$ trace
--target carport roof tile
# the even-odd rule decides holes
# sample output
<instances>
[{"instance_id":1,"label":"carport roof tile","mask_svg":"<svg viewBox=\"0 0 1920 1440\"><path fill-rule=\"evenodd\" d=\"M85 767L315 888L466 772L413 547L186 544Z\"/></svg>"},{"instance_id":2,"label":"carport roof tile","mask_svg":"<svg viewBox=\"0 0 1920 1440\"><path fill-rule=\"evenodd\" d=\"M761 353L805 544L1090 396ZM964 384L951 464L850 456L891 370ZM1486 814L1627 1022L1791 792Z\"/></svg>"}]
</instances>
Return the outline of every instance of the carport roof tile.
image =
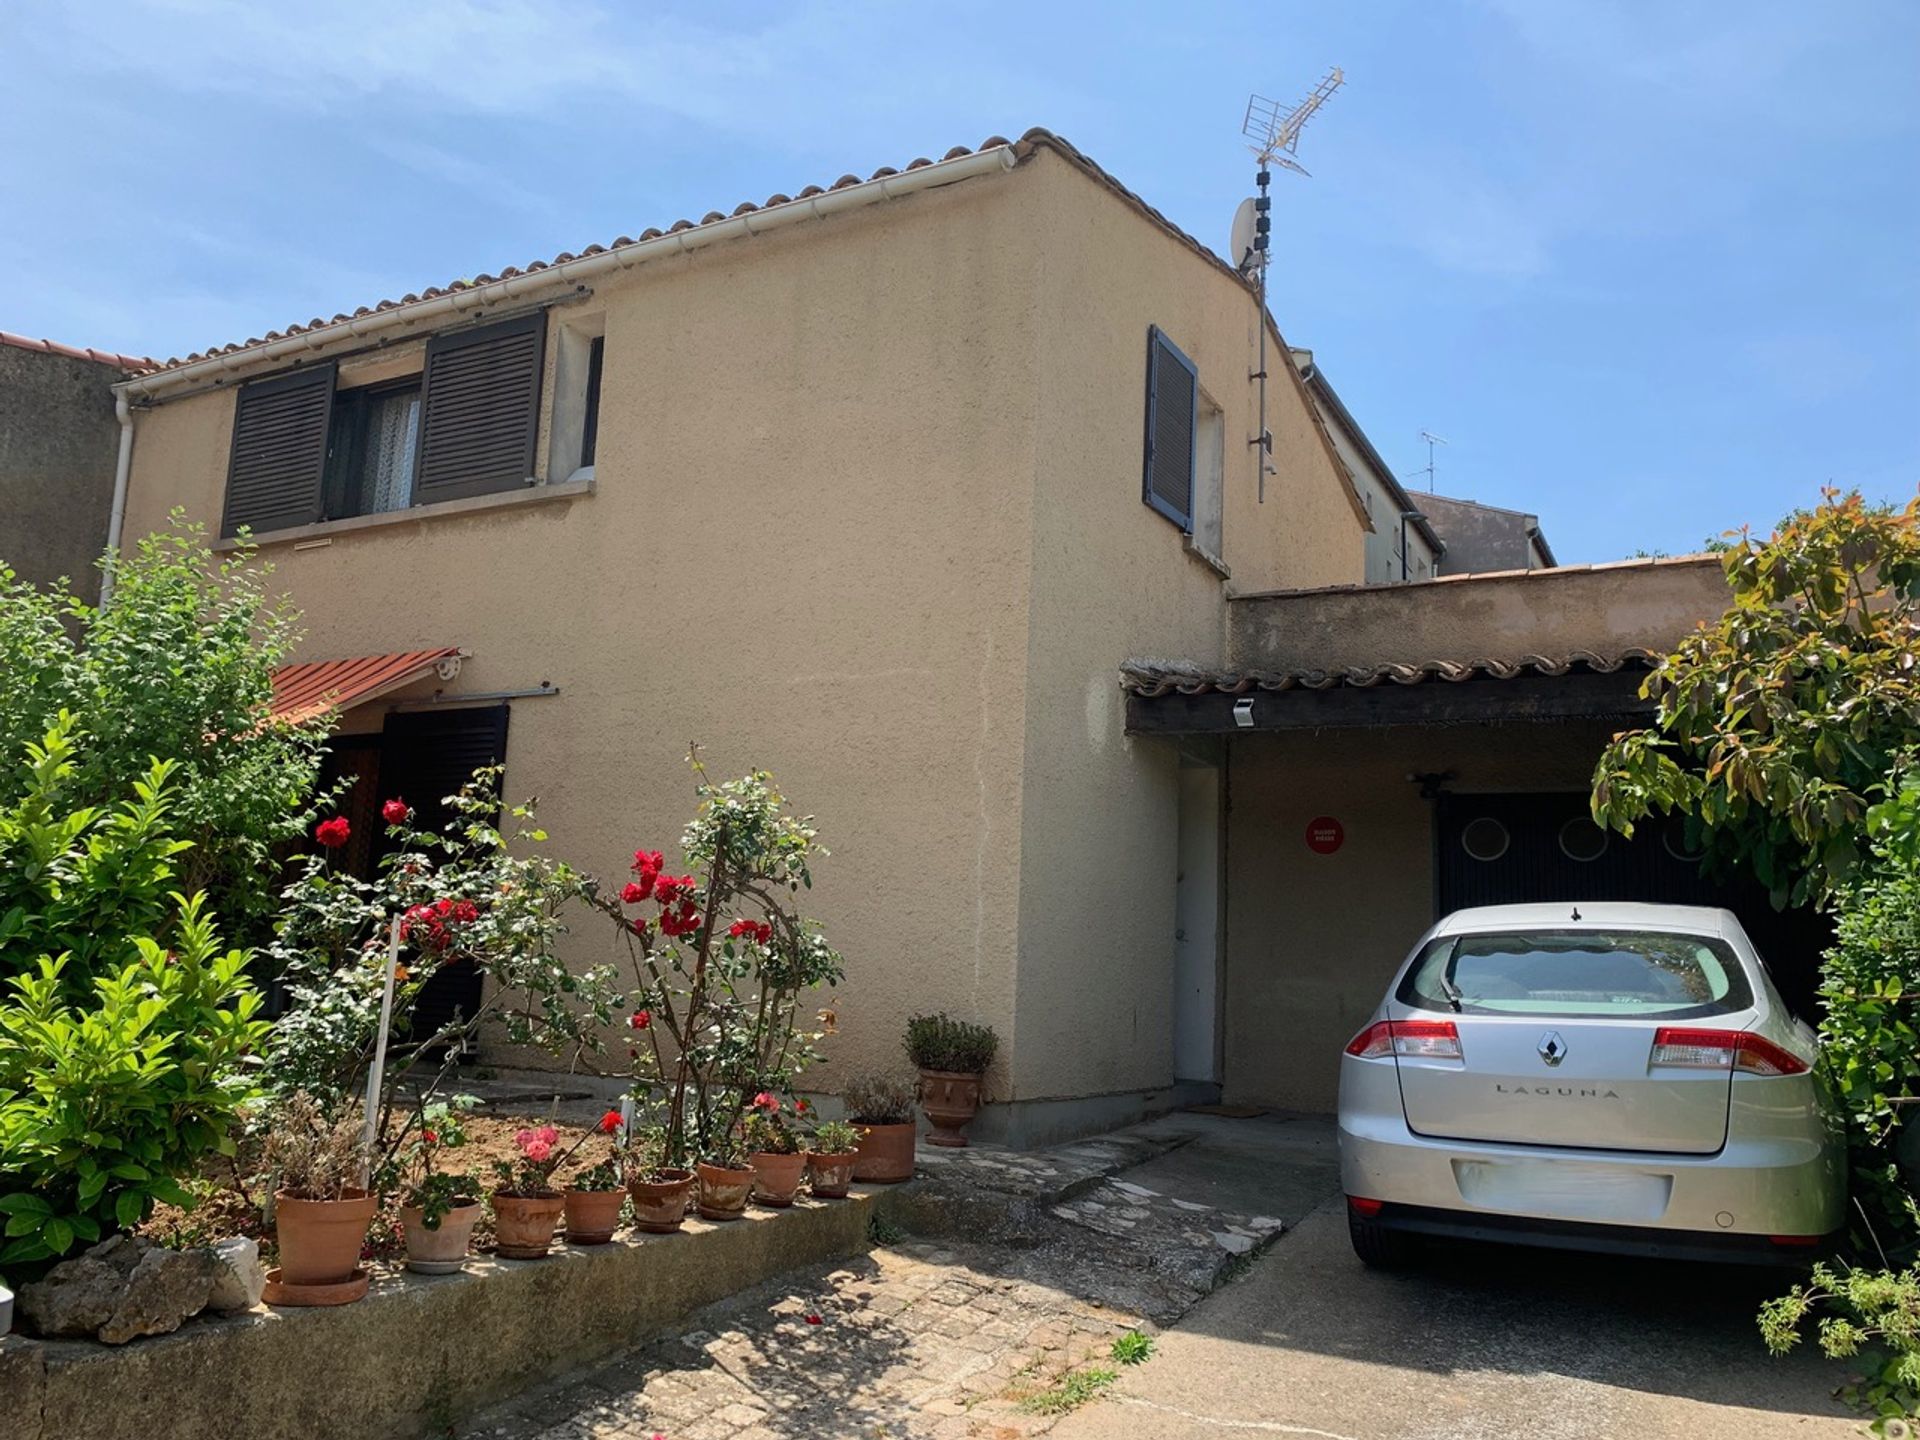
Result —
<instances>
[{"instance_id":1,"label":"carport roof tile","mask_svg":"<svg viewBox=\"0 0 1920 1440\"><path fill-rule=\"evenodd\" d=\"M1244 694L1255 691L1324 690L1342 687L1368 688L1388 683L1406 686L1433 681L1507 680L1527 676L1558 676L1574 673L1613 673L1628 667L1651 669L1659 657L1655 651L1629 646L1611 655L1580 649L1557 655L1527 654L1511 659L1484 657L1460 661L1438 658L1415 664L1397 663L1329 669L1264 670L1204 667L1178 661L1128 660L1120 668L1121 685L1126 692L1149 699L1173 693L1196 695L1209 693Z\"/></svg>"}]
</instances>

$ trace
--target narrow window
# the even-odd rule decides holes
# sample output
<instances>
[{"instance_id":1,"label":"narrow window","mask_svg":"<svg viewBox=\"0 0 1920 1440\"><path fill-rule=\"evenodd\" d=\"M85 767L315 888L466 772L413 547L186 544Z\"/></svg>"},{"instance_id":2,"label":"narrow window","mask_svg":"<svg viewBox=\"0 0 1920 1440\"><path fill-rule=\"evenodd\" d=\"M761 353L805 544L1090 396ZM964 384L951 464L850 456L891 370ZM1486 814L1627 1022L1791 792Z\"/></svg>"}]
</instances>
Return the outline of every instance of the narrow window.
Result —
<instances>
[{"instance_id":1,"label":"narrow window","mask_svg":"<svg viewBox=\"0 0 1920 1440\"><path fill-rule=\"evenodd\" d=\"M1225 422L1223 410L1202 392L1199 398L1199 413L1196 426L1191 531L1191 545L1216 565L1222 560L1223 498L1225 444Z\"/></svg>"},{"instance_id":2,"label":"narrow window","mask_svg":"<svg viewBox=\"0 0 1920 1440\"><path fill-rule=\"evenodd\" d=\"M600 402L600 394L605 336L597 336L592 339L589 353L582 440L580 451L580 468L591 468L595 463Z\"/></svg>"}]
</instances>

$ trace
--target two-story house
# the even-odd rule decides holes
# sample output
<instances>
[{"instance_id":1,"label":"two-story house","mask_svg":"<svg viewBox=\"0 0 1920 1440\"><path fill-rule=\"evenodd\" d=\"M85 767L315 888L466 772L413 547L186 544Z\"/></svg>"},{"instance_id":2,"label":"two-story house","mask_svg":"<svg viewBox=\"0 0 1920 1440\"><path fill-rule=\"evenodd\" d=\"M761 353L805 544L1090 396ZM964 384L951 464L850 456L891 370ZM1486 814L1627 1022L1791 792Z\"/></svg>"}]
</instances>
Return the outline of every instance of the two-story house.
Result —
<instances>
[{"instance_id":1,"label":"two-story house","mask_svg":"<svg viewBox=\"0 0 1920 1440\"><path fill-rule=\"evenodd\" d=\"M477 762L504 760L509 795L534 795L562 854L616 876L636 845L672 847L691 802L690 739L718 773L765 766L819 819L832 854L811 900L849 962L835 1066L896 1065L903 1018L938 1008L992 1023L1003 1038L983 1131L1022 1141L1121 1119L1180 1095L1212 1094L1220 1079L1225 831L1220 747L1136 741L1127 732L1121 663L1154 655L1225 664L1229 593L1360 583L1373 526L1281 340L1244 278L1062 139L1035 131L739 207L175 360L114 387L132 410L125 535L161 528L176 505L233 537L245 529L305 615L305 659L283 685L282 704L338 708L340 767L359 776L357 830L371 835L379 796L426 804ZM573 941L581 964L609 957L613 939L587 929ZM1261 325L1278 359L1257 414Z\"/></svg>"}]
</instances>

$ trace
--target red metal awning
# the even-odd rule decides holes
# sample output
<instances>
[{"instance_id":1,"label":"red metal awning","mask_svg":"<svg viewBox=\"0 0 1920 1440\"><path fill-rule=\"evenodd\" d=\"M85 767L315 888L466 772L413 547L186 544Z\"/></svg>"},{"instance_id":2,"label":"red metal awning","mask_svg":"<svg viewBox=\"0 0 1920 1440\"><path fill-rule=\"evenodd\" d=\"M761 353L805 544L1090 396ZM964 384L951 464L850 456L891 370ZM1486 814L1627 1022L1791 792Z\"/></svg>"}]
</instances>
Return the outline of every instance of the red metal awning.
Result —
<instances>
[{"instance_id":1,"label":"red metal awning","mask_svg":"<svg viewBox=\"0 0 1920 1440\"><path fill-rule=\"evenodd\" d=\"M389 653L327 661L298 663L278 667L273 674L273 714L276 719L298 722L333 711L347 709L414 682L443 661L464 654L457 646L436 649Z\"/></svg>"}]
</instances>

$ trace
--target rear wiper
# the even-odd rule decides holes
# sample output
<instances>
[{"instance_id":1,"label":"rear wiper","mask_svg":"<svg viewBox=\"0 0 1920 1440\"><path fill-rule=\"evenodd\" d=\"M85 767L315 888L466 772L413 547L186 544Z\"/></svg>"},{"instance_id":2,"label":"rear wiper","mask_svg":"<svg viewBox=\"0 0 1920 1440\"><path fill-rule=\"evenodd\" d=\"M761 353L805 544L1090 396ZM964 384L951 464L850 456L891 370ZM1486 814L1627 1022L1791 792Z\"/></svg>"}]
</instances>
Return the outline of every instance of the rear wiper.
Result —
<instances>
[{"instance_id":1,"label":"rear wiper","mask_svg":"<svg viewBox=\"0 0 1920 1440\"><path fill-rule=\"evenodd\" d=\"M1452 979L1452 973L1458 956L1459 942L1456 938L1449 952L1448 957L1438 980L1441 991L1455 1013L1461 1012L1463 994Z\"/></svg>"}]
</instances>

